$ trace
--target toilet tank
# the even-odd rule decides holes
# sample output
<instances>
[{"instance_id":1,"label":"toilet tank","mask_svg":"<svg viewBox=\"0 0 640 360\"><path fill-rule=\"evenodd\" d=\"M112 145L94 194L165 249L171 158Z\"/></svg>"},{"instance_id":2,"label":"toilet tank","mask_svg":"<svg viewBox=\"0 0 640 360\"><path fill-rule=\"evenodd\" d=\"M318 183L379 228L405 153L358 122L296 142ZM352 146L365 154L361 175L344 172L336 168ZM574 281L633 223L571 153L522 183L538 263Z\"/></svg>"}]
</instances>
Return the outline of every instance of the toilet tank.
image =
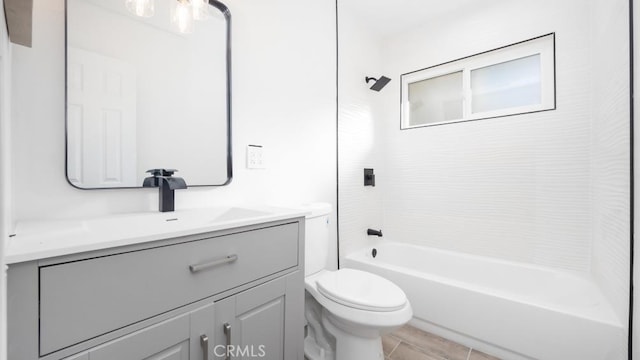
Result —
<instances>
[{"instance_id":1,"label":"toilet tank","mask_svg":"<svg viewBox=\"0 0 640 360\"><path fill-rule=\"evenodd\" d=\"M331 212L331 205L327 203L315 203L302 206L304 209L311 212L305 219L305 276L316 273L326 268L328 259L329 245L329 216Z\"/></svg>"}]
</instances>

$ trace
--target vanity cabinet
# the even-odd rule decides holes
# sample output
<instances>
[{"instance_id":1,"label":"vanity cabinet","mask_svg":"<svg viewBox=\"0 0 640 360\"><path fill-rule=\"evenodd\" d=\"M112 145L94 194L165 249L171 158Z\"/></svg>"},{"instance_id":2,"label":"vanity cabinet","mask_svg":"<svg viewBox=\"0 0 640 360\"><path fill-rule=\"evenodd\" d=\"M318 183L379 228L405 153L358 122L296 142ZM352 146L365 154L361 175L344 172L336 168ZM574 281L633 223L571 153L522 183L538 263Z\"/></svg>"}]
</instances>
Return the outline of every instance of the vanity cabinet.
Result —
<instances>
[{"instance_id":1,"label":"vanity cabinet","mask_svg":"<svg viewBox=\"0 0 640 360\"><path fill-rule=\"evenodd\" d=\"M8 360L136 360L151 359L182 360L225 359L227 350L233 359L253 358L270 359L302 359L304 318L303 219L299 218L203 234L183 237L9 265L8 274Z\"/></svg>"},{"instance_id":2,"label":"vanity cabinet","mask_svg":"<svg viewBox=\"0 0 640 360\"><path fill-rule=\"evenodd\" d=\"M297 279L286 279L282 278L219 301L215 303L216 312L215 319L216 328L220 330L215 340L216 344L228 344L232 359L257 358L270 360L285 359L298 359L297 348L297 342L302 341L302 331L294 325L295 321L284 314L292 308L296 308L295 313L303 312L303 304L295 301L297 294L305 291L295 283ZM216 347L213 359L225 359L223 351L224 347Z\"/></svg>"},{"instance_id":3,"label":"vanity cabinet","mask_svg":"<svg viewBox=\"0 0 640 360\"><path fill-rule=\"evenodd\" d=\"M123 360L127 359L134 360L152 359L157 360L205 360L205 346L207 354L210 347L207 334L213 334L214 308L212 303L200 309L167 320L94 348L86 352L64 359L68 360Z\"/></svg>"}]
</instances>

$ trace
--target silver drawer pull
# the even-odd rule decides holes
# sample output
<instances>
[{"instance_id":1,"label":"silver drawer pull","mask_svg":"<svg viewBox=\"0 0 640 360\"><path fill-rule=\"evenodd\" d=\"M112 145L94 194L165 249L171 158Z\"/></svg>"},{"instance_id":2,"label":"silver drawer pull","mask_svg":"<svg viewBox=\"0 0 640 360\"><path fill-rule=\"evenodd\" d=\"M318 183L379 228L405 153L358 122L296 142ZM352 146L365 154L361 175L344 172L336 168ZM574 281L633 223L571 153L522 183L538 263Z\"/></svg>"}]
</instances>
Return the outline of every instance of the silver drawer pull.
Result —
<instances>
[{"instance_id":1,"label":"silver drawer pull","mask_svg":"<svg viewBox=\"0 0 640 360\"><path fill-rule=\"evenodd\" d=\"M200 339L202 350L203 348L203 360L209 360L208 352L209 344L209 340L207 335L201 335Z\"/></svg>"},{"instance_id":2,"label":"silver drawer pull","mask_svg":"<svg viewBox=\"0 0 640 360\"><path fill-rule=\"evenodd\" d=\"M231 353L231 326L228 322L223 325L223 329L225 336L226 334L226 356L225 360L230 360L231 358L230 351Z\"/></svg>"},{"instance_id":3,"label":"silver drawer pull","mask_svg":"<svg viewBox=\"0 0 640 360\"><path fill-rule=\"evenodd\" d=\"M230 255L223 258L206 262L201 263L189 266L190 272L194 273L210 268L225 264L233 263L238 259L238 255Z\"/></svg>"}]
</instances>

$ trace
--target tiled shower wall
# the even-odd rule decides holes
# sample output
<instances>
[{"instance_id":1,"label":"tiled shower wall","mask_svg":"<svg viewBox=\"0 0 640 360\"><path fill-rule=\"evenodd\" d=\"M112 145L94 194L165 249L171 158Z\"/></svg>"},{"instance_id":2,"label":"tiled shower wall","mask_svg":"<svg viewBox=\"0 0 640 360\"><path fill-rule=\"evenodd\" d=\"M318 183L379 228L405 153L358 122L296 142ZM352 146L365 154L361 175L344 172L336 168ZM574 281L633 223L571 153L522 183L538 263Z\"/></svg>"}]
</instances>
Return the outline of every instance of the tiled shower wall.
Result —
<instances>
[{"instance_id":1,"label":"tiled shower wall","mask_svg":"<svg viewBox=\"0 0 640 360\"><path fill-rule=\"evenodd\" d=\"M589 272L591 252L590 233L590 86L589 8L580 0L562 1L545 0L533 2L498 2L491 6L477 6L449 16L430 20L419 30L384 41L385 71L398 81L400 74L467 56L553 32L556 36L556 110L537 113L398 131L399 107L397 101L400 83L396 80L387 91L384 122L388 145L384 152L387 171L381 181L384 185L384 219L387 238L392 240L560 268L580 272Z\"/></svg>"},{"instance_id":2,"label":"tiled shower wall","mask_svg":"<svg viewBox=\"0 0 640 360\"><path fill-rule=\"evenodd\" d=\"M353 16L350 9L346 8L338 0L339 35L338 50L340 62L338 67L339 95L338 149L339 155L338 167L339 177L338 195L339 199L340 235L340 250L341 256L361 248L371 240L366 234L366 228L379 229L383 227L382 218L382 192L384 187L383 150L384 137L380 130L382 121L380 100L385 93L371 91L365 81L365 76L376 77L382 75L382 54L374 35ZM373 168L376 175L376 187L364 186L363 168Z\"/></svg>"},{"instance_id":3,"label":"tiled shower wall","mask_svg":"<svg viewBox=\"0 0 640 360\"><path fill-rule=\"evenodd\" d=\"M372 242L362 233L373 224L381 224L386 239L547 266L593 276L614 307L622 325L626 324L629 271L629 140L628 1L544 1L533 2L500 2L499 6L483 5L444 17L428 19L419 30L383 39L355 36L347 10L340 13L339 56L340 91L339 148L340 255L344 256ZM400 113L399 99L401 74L545 34L556 33L556 110L546 112L399 131ZM393 79L379 94L366 94L367 90L352 73L370 65L382 67L374 70ZM361 184L363 160L378 167L376 189L364 189ZM625 356L626 333L622 335L609 358L620 359ZM347 116L353 108L368 108L374 112L360 112L357 125ZM382 59L356 56L373 50L382 55ZM375 130L374 144L361 133Z\"/></svg>"},{"instance_id":4,"label":"tiled shower wall","mask_svg":"<svg viewBox=\"0 0 640 360\"><path fill-rule=\"evenodd\" d=\"M357 37L347 10L340 13L339 44L340 101L339 105L340 231L341 257L370 241L362 235L367 226L381 224L386 239L549 266L584 273L590 272L591 254L591 137L590 8L578 0L558 2L546 0L526 3L500 2L500 6L479 6L466 9L447 17L429 18L419 30L383 39ZM556 32L556 85L557 109L553 111L399 131L400 74L542 35ZM380 93L369 92L360 78L367 66L393 79ZM379 166L376 189L364 189L360 183L363 162ZM382 57L364 56L376 50ZM353 113L358 113L358 122L353 121ZM371 109L358 112L353 109Z\"/></svg>"},{"instance_id":5,"label":"tiled shower wall","mask_svg":"<svg viewBox=\"0 0 640 360\"><path fill-rule=\"evenodd\" d=\"M592 10L592 26L590 35L592 39L592 65L594 69L592 77L592 144L591 148L592 164L592 190L593 194L592 215L592 250L591 273L601 289L611 303L622 324L627 325L629 294L630 250L630 167L630 118L629 29L629 2L625 0L613 0L605 2L595 1ZM611 358L623 358L626 354L626 346L627 334L621 334L620 345L614 349L620 353L611 355Z\"/></svg>"}]
</instances>

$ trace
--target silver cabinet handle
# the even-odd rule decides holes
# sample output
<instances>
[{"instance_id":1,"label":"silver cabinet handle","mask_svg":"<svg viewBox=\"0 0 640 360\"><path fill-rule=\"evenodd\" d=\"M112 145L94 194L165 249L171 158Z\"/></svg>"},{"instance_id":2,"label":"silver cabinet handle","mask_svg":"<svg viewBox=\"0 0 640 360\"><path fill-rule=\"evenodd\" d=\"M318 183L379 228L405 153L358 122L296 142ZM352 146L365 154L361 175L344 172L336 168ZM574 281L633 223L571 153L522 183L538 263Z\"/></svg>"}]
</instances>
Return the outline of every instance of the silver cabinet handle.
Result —
<instances>
[{"instance_id":1,"label":"silver cabinet handle","mask_svg":"<svg viewBox=\"0 0 640 360\"><path fill-rule=\"evenodd\" d=\"M200 340L201 345L203 352L203 360L209 360L208 351L209 347L208 344L209 340L207 335L201 335Z\"/></svg>"},{"instance_id":2,"label":"silver cabinet handle","mask_svg":"<svg viewBox=\"0 0 640 360\"><path fill-rule=\"evenodd\" d=\"M225 360L230 360L231 358L230 354L231 350L231 326L228 322L223 325L223 329L225 336L226 334L226 355Z\"/></svg>"},{"instance_id":3,"label":"silver cabinet handle","mask_svg":"<svg viewBox=\"0 0 640 360\"><path fill-rule=\"evenodd\" d=\"M193 274L194 273L210 268L225 264L232 263L238 259L238 255L230 255L223 258L218 259L188 266L190 270Z\"/></svg>"}]
</instances>

